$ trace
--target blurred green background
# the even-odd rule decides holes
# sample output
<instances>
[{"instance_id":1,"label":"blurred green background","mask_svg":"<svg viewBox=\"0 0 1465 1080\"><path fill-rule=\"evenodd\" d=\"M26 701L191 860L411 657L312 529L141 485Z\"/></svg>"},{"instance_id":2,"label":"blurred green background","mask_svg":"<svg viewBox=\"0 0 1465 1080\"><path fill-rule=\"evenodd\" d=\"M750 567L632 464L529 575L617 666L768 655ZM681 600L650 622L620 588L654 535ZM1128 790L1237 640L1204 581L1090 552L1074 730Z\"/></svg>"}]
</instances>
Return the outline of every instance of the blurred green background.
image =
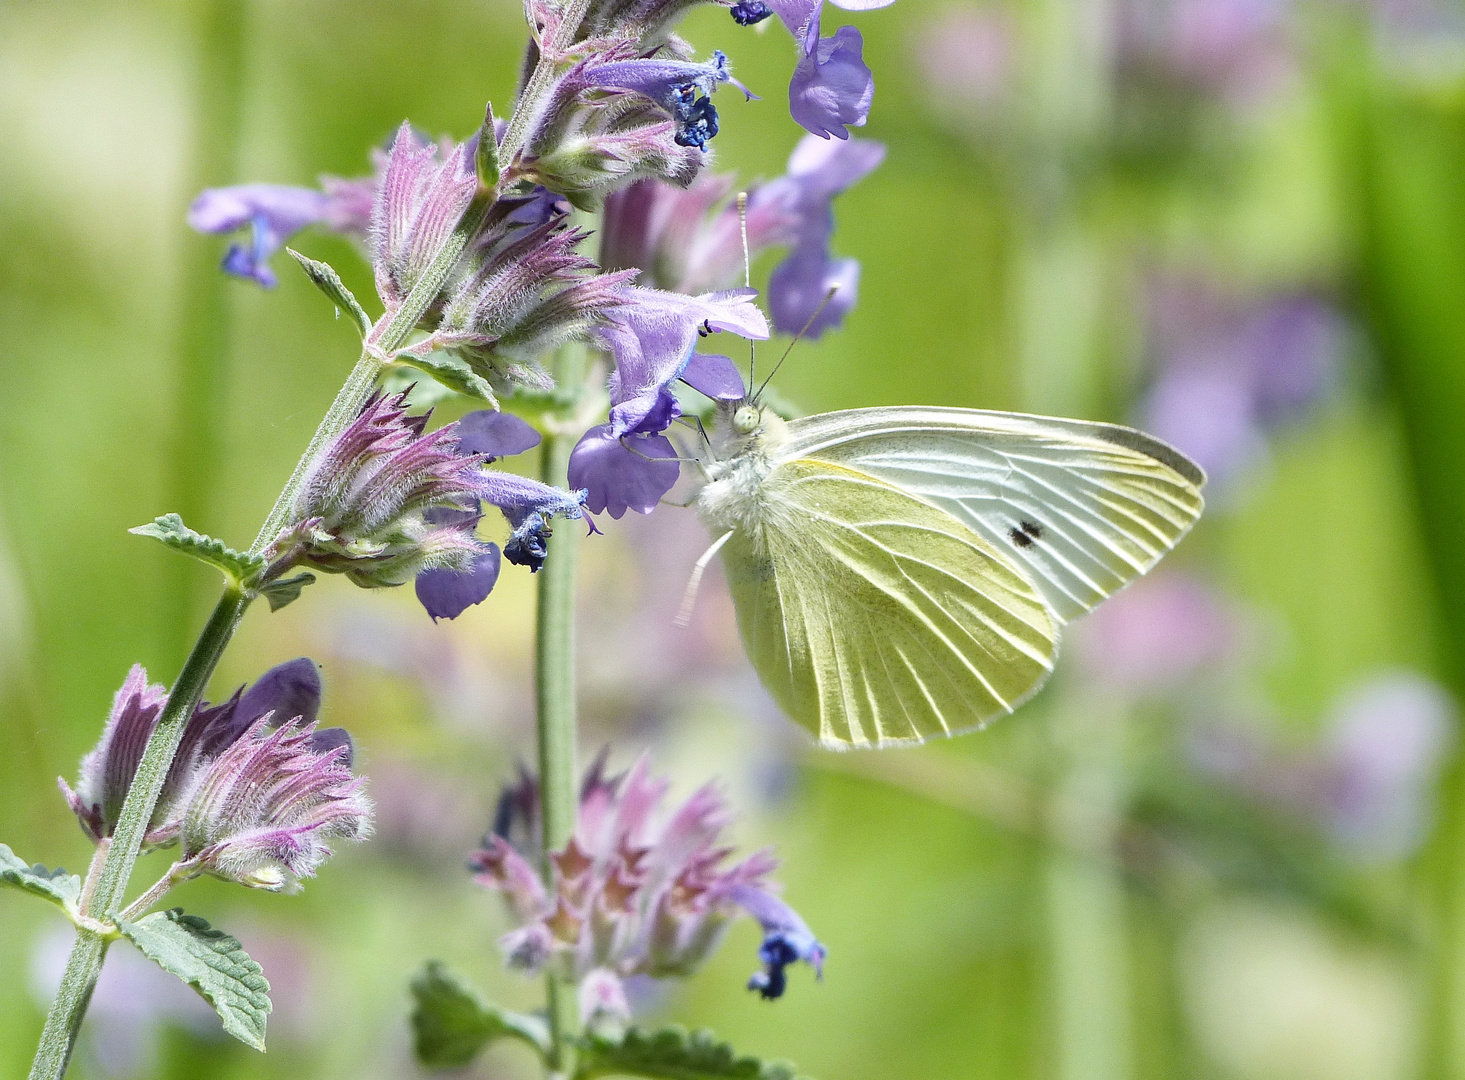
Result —
<instances>
[{"instance_id":1,"label":"blurred green background","mask_svg":"<svg viewBox=\"0 0 1465 1080\"><path fill-rule=\"evenodd\" d=\"M620 764L647 746L683 792L716 775L741 809L740 841L779 847L787 893L831 951L822 986L799 970L788 997L770 1006L746 992L757 928L740 924L705 972L640 1004L645 1016L711 1026L746 1051L790 1058L822 1080L918 1076L1063 1079L1465 1077L1465 777L1452 702L1465 677L1465 21L1452 6L1335 0L905 0L849 20L862 30L879 91L865 136L889 145L885 165L837 202L836 250L863 261L860 303L844 330L795 352L778 389L805 410L915 402L1051 412L1149 425L1212 468L1211 510L1162 571L1075 628L1060 673L1036 702L980 736L883 756L814 754L762 696L740 656L726 594L712 582L688 631L669 625L704 534L688 510L615 523L582 547L584 754L609 741ZM471 134L489 98L505 114L525 34L511 0L241 0L67 4L6 0L0 7L0 710L0 838L28 859L82 869L90 852L54 787L97 738L111 695L135 660L169 682L212 600L213 575L124 531L167 510L237 545L248 541L355 355L353 332L287 264L272 294L215 273L223 243L187 233L182 214L200 187L250 180L311 184L320 173L354 176L403 117L429 133ZM268 1055L243 1049L121 945L112 951L75 1077L410 1077L407 980L427 957L444 957L505 1003L534 1007L539 986L504 971L494 943L507 921L461 869L516 758L532 754L531 581L510 571L486 605L434 626L407 592L365 593L329 579L279 616L253 611L213 683L215 699L279 661L307 653L324 664L327 722L350 726L380 809L377 839L342 853L296 898L192 882L175 898L240 937L276 985ZM776 20L752 32L708 7L682 29L701 54L721 47L762 102L723 95L715 166L748 179L778 175L799 134L782 103L794 48ZM0 1075L24 1075L68 936L58 915L14 892L0 895ZM371 294L369 271L346 241L316 232L296 245L337 266L359 297ZM529 1076L514 1049L494 1050L470 1075Z\"/></svg>"}]
</instances>

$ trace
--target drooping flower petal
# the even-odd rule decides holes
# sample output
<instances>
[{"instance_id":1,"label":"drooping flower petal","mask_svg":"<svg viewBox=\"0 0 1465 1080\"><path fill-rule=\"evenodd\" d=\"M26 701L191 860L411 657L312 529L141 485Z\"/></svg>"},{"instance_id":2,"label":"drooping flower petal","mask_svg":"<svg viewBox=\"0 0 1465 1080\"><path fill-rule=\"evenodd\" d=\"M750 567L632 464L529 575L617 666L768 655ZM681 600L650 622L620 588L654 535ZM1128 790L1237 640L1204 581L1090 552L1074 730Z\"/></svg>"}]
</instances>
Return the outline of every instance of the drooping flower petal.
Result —
<instances>
[{"instance_id":1,"label":"drooping flower petal","mask_svg":"<svg viewBox=\"0 0 1465 1080\"><path fill-rule=\"evenodd\" d=\"M819 17L815 15L805 30L803 51L790 84L789 97L791 115L796 122L815 135L845 139L849 137L848 126L863 126L873 101L874 82L872 73L862 58L863 38L855 27L842 26L829 38L819 37Z\"/></svg>"},{"instance_id":2,"label":"drooping flower petal","mask_svg":"<svg viewBox=\"0 0 1465 1080\"><path fill-rule=\"evenodd\" d=\"M512 414L491 410L479 410L466 415L457 422L456 429L460 452L485 455L488 464L499 458L516 455L539 445L541 437L531 424Z\"/></svg>"},{"instance_id":3,"label":"drooping flower petal","mask_svg":"<svg viewBox=\"0 0 1465 1080\"><path fill-rule=\"evenodd\" d=\"M415 580L416 596L433 620L456 618L469 607L480 603L488 597L495 585L500 571L500 550L491 542L469 570L461 571L444 568L429 569L418 574Z\"/></svg>"},{"instance_id":4,"label":"drooping flower petal","mask_svg":"<svg viewBox=\"0 0 1465 1080\"><path fill-rule=\"evenodd\" d=\"M742 377L730 357L721 355L694 353L681 372L681 379L695 390L714 400L740 400L747 391L743 384Z\"/></svg>"},{"instance_id":5,"label":"drooping flower petal","mask_svg":"<svg viewBox=\"0 0 1465 1080\"><path fill-rule=\"evenodd\" d=\"M233 275L249 278L270 289L277 284L277 278L267 261L293 235L310 224L327 221L332 203L326 195L318 190L282 185L260 183L207 189L198 195L190 207L187 218L188 224L197 231L218 234L229 234L247 226L252 230L248 244L233 244L224 257L223 268Z\"/></svg>"},{"instance_id":6,"label":"drooping flower petal","mask_svg":"<svg viewBox=\"0 0 1465 1080\"><path fill-rule=\"evenodd\" d=\"M619 519L628 509L648 515L676 484L679 474L676 448L661 434L616 436L610 424L595 427L586 432L571 453L568 482L587 491L586 508L594 513L608 512L612 518Z\"/></svg>"}]
</instances>

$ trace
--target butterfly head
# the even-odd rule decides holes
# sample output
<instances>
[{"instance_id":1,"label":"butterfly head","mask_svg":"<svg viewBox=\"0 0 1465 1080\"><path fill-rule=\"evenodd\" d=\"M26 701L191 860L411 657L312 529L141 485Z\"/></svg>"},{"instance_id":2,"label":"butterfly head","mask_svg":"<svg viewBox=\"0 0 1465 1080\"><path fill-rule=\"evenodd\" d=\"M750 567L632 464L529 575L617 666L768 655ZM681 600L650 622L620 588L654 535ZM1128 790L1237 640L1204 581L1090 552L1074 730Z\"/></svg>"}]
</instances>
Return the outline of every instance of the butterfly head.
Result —
<instances>
[{"instance_id":1,"label":"butterfly head","mask_svg":"<svg viewBox=\"0 0 1465 1080\"><path fill-rule=\"evenodd\" d=\"M734 433L741 436L753 435L763 425L763 408L746 399L737 406L732 415L731 424Z\"/></svg>"}]
</instances>

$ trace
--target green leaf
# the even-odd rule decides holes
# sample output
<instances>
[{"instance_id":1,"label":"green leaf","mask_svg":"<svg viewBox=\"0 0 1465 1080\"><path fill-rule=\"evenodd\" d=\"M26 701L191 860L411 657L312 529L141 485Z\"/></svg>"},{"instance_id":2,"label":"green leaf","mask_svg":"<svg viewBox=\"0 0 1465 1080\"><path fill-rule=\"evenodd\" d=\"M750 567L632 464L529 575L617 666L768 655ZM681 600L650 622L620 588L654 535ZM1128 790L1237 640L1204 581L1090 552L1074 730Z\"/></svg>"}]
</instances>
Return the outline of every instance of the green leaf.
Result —
<instances>
[{"instance_id":1,"label":"green leaf","mask_svg":"<svg viewBox=\"0 0 1465 1080\"><path fill-rule=\"evenodd\" d=\"M465 360L446 352L432 352L422 356L402 351L394 356L394 360L428 374L435 380L460 394L485 400L497 408L497 399L489 383L474 371Z\"/></svg>"},{"instance_id":2,"label":"green leaf","mask_svg":"<svg viewBox=\"0 0 1465 1080\"><path fill-rule=\"evenodd\" d=\"M0 844L0 884L8 885L44 898L62 907L74 916L78 908L82 885L79 876L67 874L63 869L49 870L38 863L33 866L16 856L7 845Z\"/></svg>"},{"instance_id":3,"label":"green leaf","mask_svg":"<svg viewBox=\"0 0 1465 1080\"><path fill-rule=\"evenodd\" d=\"M150 914L134 923L119 922L119 930L149 958L196 989L218 1013L225 1032L249 1046L263 1051L267 1016L273 1007L267 995L269 985L259 965L251 959L236 938L210 927L209 922L176 909Z\"/></svg>"},{"instance_id":4,"label":"green leaf","mask_svg":"<svg viewBox=\"0 0 1465 1080\"><path fill-rule=\"evenodd\" d=\"M548 1051L550 1034L543 1019L504 1010L485 1001L478 991L438 961L430 961L410 986L416 1003L412 1016L416 1053L422 1063L433 1068L456 1068L468 1065L489 1042L506 1037L519 1039L532 1047L543 1057Z\"/></svg>"},{"instance_id":5,"label":"green leaf","mask_svg":"<svg viewBox=\"0 0 1465 1080\"><path fill-rule=\"evenodd\" d=\"M752 1056L740 1056L730 1044L718 1041L712 1032L705 1030L689 1032L678 1026L647 1032L631 1028L619 1039L602 1034L589 1034L580 1039L580 1055L575 1076L579 1080L608 1076L637 1076L661 1080L807 1080L789 1063L780 1061L766 1062Z\"/></svg>"},{"instance_id":6,"label":"green leaf","mask_svg":"<svg viewBox=\"0 0 1465 1080\"><path fill-rule=\"evenodd\" d=\"M259 589L260 594L266 598L272 612L277 611L298 599L304 587L316 581L315 575L309 572L303 572L292 577L278 580L270 583Z\"/></svg>"},{"instance_id":7,"label":"green leaf","mask_svg":"<svg viewBox=\"0 0 1465 1080\"><path fill-rule=\"evenodd\" d=\"M487 107L485 119L480 131L475 154L475 164L481 191L494 192L500 180L501 170L498 153L498 145L491 102Z\"/></svg>"},{"instance_id":8,"label":"green leaf","mask_svg":"<svg viewBox=\"0 0 1465 1080\"><path fill-rule=\"evenodd\" d=\"M130 529L131 533L156 539L169 547L221 569L237 582L243 582L265 566L263 557L235 551L218 540L190 529L175 512L157 518L154 522Z\"/></svg>"},{"instance_id":9,"label":"green leaf","mask_svg":"<svg viewBox=\"0 0 1465 1080\"><path fill-rule=\"evenodd\" d=\"M329 264L311 259L288 247L287 251L296 259L310 279L338 308L355 318L364 337L370 331L373 323L351 292L344 284L337 273Z\"/></svg>"}]
</instances>

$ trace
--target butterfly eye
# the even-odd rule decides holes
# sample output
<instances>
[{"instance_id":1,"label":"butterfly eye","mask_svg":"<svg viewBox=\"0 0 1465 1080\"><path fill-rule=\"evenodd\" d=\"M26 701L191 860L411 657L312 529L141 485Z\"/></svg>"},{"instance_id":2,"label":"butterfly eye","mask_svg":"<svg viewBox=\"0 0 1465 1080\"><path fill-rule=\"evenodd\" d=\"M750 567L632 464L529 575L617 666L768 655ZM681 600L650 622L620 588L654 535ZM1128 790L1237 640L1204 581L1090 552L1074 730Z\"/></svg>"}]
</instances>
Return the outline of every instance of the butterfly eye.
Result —
<instances>
[{"instance_id":1,"label":"butterfly eye","mask_svg":"<svg viewBox=\"0 0 1465 1080\"><path fill-rule=\"evenodd\" d=\"M742 435L748 435L757 430L761 423L761 410L754 405L742 405L735 411L732 421L733 428L736 433Z\"/></svg>"}]
</instances>

